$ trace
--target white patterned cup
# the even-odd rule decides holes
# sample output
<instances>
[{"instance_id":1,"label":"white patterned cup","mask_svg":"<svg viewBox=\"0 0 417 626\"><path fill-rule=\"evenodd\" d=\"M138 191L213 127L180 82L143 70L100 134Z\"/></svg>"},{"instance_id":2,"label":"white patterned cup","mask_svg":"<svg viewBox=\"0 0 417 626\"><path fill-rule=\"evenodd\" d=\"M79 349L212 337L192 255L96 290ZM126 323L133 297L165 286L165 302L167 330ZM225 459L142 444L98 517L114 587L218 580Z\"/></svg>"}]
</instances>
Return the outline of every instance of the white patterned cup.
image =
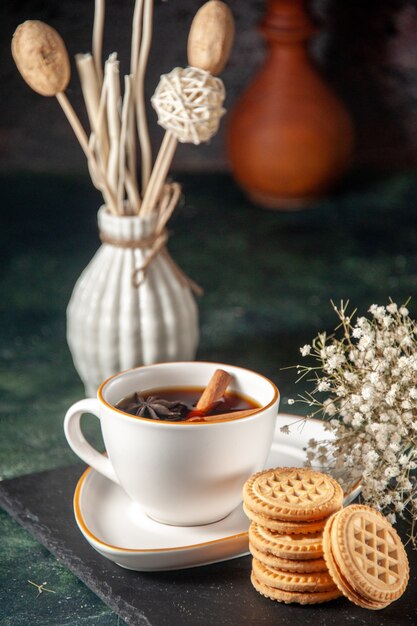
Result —
<instances>
[{"instance_id":1,"label":"white patterned cup","mask_svg":"<svg viewBox=\"0 0 417 626\"><path fill-rule=\"evenodd\" d=\"M98 390L97 399L85 399L74 404L65 415L64 429L69 445L80 458L96 470L122 487L129 497L141 506L150 517L163 523L184 526L207 524L224 518L240 503L243 484L251 474L263 468L272 442L279 402L279 392L275 385L264 376L243 368L216 363L200 362L177 362L144 366L115 375L104 382ZM113 407L115 403L136 391L182 387L205 387L214 372L218 367L227 371L234 377L230 389L251 398L262 407L249 417L215 422L161 422L129 415ZM80 417L88 412L99 418L107 455L102 455L85 440L80 427Z\"/></svg>"}]
</instances>

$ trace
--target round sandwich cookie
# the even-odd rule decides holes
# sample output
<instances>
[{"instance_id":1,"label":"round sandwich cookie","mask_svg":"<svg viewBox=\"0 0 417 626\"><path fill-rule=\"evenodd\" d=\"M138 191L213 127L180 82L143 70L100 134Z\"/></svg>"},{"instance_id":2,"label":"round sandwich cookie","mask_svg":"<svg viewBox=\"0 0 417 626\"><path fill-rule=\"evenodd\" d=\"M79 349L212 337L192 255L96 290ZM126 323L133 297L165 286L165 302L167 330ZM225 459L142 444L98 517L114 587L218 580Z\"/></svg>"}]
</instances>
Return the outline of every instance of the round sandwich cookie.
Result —
<instances>
[{"instance_id":1,"label":"round sandwich cookie","mask_svg":"<svg viewBox=\"0 0 417 626\"><path fill-rule=\"evenodd\" d=\"M306 534L283 534L256 524L252 523L249 529L249 542L261 552L267 552L280 558L290 560L314 560L319 559L323 556L322 537L322 530Z\"/></svg>"},{"instance_id":2,"label":"round sandwich cookie","mask_svg":"<svg viewBox=\"0 0 417 626\"><path fill-rule=\"evenodd\" d=\"M297 535L304 534L315 534L318 532L322 533L326 522L328 518L310 521L283 521L276 518L264 516L254 511L244 502L243 505L243 509L248 518L259 526L267 529L274 530L282 534L293 534Z\"/></svg>"},{"instance_id":3,"label":"round sandwich cookie","mask_svg":"<svg viewBox=\"0 0 417 626\"><path fill-rule=\"evenodd\" d=\"M286 522L310 522L328 517L342 507L343 499L343 492L341 487L331 476L305 468L276 468L257 473L248 479L243 487L243 499L247 509L257 515Z\"/></svg>"},{"instance_id":4,"label":"round sandwich cookie","mask_svg":"<svg viewBox=\"0 0 417 626\"><path fill-rule=\"evenodd\" d=\"M330 574L337 585L345 597L358 606L368 609L377 610L384 608L388 604L384 604L370 601L363 598L357 593L355 591L343 577L333 558L330 547L329 547L332 520L329 520L329 528L326 527L326 537L322 539L326 544L326 563Z\"/></svg>"},{"instance_id":5,"label":"round sandwich cookie","mask_svg":"<svg viewBox=\"0 0 417 626\"><path fill-rule=\"evenodd\" d=\"M249 548L251 553L257 560L270 567L278 569L285 572L300 573L327 572L328 570L326 563L323 558L320 558L312 560L304 560L284 559L276 556L268 552L262 552L249 542Z\"/></svg>"},{"instance_id":6,"label":"round sandwich cookie","mask_svg":"<svg viewBox=\"0 0 417 626\"><path fill-rule=\"evenodd\" d=\"M278 588L270 587L259 580L252 571L251 580L253 586L260 594L269 599L287 604L294 603L305 605L323 603L337 598L342 595L337 587L329 591L315 592L290 592Z\"/></svg>"},{"instance_id":7,"label":"round sandwich cookie","mask_svg":"<svg viewBox=\"0 0 417 626\"><path fill-rule=\"evenodd\" d=\"M308 592L334 591L337 586L328 572L296 573L282 571L268 566L254 558L252 564L252 570L256 578L262 583L269 587L276 588L286 591L303 593Z\"/></svg>"},{"instance_id":8,"label":"round sandwich cookie","mask_svg":"<svg viewBox=\"0 0 417 626\"><path fill-rule=\"evenodd\" d=\"M363 505L352 505L333 515L327 523L323 535L323 548L324 556L330 572L339 589L353 602L361 606L375 610L383 608L401 596L405 589L409 579L409 568L407 556L403 544L396 531L385 517L373 508Z\"/></svg>"}]
</instances>

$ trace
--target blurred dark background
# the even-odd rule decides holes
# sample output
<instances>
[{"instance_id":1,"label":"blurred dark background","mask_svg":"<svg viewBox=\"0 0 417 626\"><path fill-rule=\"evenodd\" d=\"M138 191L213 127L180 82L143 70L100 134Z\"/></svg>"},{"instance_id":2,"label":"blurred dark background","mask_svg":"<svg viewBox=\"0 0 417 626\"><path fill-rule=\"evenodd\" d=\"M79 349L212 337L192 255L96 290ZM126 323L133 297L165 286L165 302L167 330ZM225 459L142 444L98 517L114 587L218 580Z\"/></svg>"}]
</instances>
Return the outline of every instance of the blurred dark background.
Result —
<instances>
[{"instance_id":1,"label":"blurred dark background","mask_svg":"<svg viewBox=\"0 0 417 626\"><path fill-rule=\"evenodd\" d=\"M321 27L312 44L312 53L323 73L348 106L354 118L357 135L356 167L390 170L415 167L417 160L417 0L351 0L345 3L338 0L311 0L311 12ZM85 160L55 99L41 97L30 90L18 74L10 54L10 40L17 25L26 19L40 19L54 26L64 38L72 61L75 53L90 51L94 0L3 0L0 4L0 173L26 171L86 173ZM175 65L186 65L186 39L193 15L203 2L199 0L155 0L154 37L147 77L147 101L156 87L160 74L171 70ZM231 61L223 75L228 92L226 106L230 110L237 97L262 61L264 49L258 27L265 10L266 0L228 0L237 24L237 33ZM133 0L108 0L104 44L105 56L115 50L119 52L122 74L128 71ZM184 145L177 151L175 169L183 171L215 171L229 169L224 144L226 117L220 133L205 147ZM68 95L85 124L78 77L73 63L73 73L68 91ZM154 112L149 110L149 119L153 142L156 148L161 139L163 131L157 126Z\"/></svg>"}]
</instances>

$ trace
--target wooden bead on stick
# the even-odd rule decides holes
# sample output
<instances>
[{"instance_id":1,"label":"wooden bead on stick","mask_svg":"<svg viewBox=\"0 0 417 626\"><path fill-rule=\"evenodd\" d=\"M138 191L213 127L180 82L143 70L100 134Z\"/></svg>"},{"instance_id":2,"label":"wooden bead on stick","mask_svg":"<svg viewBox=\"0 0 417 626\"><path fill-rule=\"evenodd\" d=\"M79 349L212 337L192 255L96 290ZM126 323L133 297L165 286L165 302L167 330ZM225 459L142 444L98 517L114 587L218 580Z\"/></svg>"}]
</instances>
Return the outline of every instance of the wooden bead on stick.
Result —
<instances>
[{"instance_id":1,"label":"wooden bead on stick","mask_svg":"<svg viewBox=\"0 0 417 626\"><path fill-rule=\"evenodd\" d=\"M61 37L54 28L38 20L28 20L17 27L12 40L12 55L20 73L29 86L36 92L44 96L55 96L59 93L65 91L70 79L70 65L67 50Z\"/></svg>"},{"instance_id":2,"label":"wooden bead on stick","mask_svg":"<svg viewBox=\"0 0 417 626\"><path fill-rule=\"evenodd\" d=\"M87 136L76 113L64 92L70 79L70 64L68 54L64 43L61 37L54 28L43 22L35 20L28 20L17 27L12 40L12 54L18 69L26 83L36 92L44 96L55 96L62 108L88 160L93 172L93 177L99 179L98 186L102 191L106 202L112 212L116 213L115 199L105 177L99 169L94 155L89 145Z\"/></svg>"},{"instance_id":3,"label":"wooden bead on stick","mask_svg":"<svg viewBox=\"0 0 417 626\"><path fill-rule=\"evenodd\" d=\"M198 143L208 140L217 131L219 120L225 111L222 106L224 95L224 88L220 80L212 76L221 72L228 60L233 40L234 29L233 18L227 6L219 0L209 0L198 11L193 21L188 38L188 68L176 68L169 74L163 76L152 100L152 105L157 109L159 122L166 130L143 200L141 211L142 217L151 214L160 196L178 141Z\"/></svg>"},{"instance_id":4,"label":"wooden bead on stick","mask_svg":"<svg viewBox=\"0 0 417 626\"><path fill-rule=\"evenodd\" d=\"M215 75L219 74L227 63L230 53L234 37L234 21L230 10L227 5L219 0L208 0L198 11L193 20L189 34L188 43L188 61L191 66L206 70Z\"/></svg>"},{"instance_id":5,"label":"wooden bead on stick","mask_svg":"<svg viewBox=\"0 0 417 626\"><path fill-rule=\"evenodd\" d=\"M196 145L210 140L213 135L218 131L220 119L226 110L222 107L225 97L225 89L222 81L207 71L196 67L183 68L175 68L168 74L162 75L156 90L151 99L152 105L157 112L159 125L172 133L180 143L192 143Z\"/></svg>"}]
</instances>

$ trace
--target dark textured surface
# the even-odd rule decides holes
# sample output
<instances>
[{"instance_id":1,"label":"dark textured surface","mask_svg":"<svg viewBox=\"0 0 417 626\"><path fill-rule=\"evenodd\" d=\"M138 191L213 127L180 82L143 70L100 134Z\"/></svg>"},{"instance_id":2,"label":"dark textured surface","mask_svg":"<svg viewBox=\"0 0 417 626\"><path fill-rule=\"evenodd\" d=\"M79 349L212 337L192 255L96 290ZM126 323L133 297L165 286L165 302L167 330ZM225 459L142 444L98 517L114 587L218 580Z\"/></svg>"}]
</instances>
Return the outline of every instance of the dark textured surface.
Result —
<instances>
[{"instance_id":1,"label":"dark textured surface","mask_svg":"<svg viewBox=\"0 0 417 626\"><path fill-rule=\"evenodd\" d=\"M383 177L356 175L333 196L313 204L310 210L289 214L262 211L248 203L227 176L182 177L186 199L170 224L170 250L180 266L205 288L205 295L199 300L201 336L198 358L234 363L263 372L277 383L282 393L282 411L288 411L287 399L296 393L294 370L280 370L299 361L298 348L308 342L320 330L331 330L337 321L328 301L347 297L363 314L372 303L384 304L390 296L400 302L414 295L409 311L417 318L415 295L417 290L417 174L407 173ZM76 459L65 441L61 423L66 409L84 393L72 364L65 339L65 309L75 281L99 245L95 215L100 200L86 179L32 175L0 176L0 476L4 479L73 463ZM50 626L117 625L117 617L64 566L17 525L9 516L0 511L0 626ZM236 572L241 583L248 572L238 560L224 566L225 576L211 579L207 586L225 599ZM195 580L203 599L208 596L203 571L195 570L172 582L165 607L175 606L174 591L185 592L185 581ZM247 622L256 624L259 607L269 606L268 611L283 610L256 596L256 613L249 613ZM36 599L36 589L27 583L28 579L56 590L56 594L44 593ZM94 442L99 441L97 420L86 420L86 430ZM308 609L292 608L293 621L310 619ZM232 623L231 607L235 599L233 592L225 603L225 617ZM64 505L70 511L74 477ZM50 489L51 503L64 487L56 486L56 494ZM68 513L68 528L73 527L72 513ZM171 581L170 575L160 575L163 582ZM75 535L81 547L85 542L79 534ZM47 484L39 482L39 488L48 491ZM186 603L177 608L186 614ZM86 543L83 548L95 556ZM377 613L381 621L386 613Z\"/></svg>"},{"instance_id":2,"label":"dark textured surface","mask_svg":"<svg viewBox=\"0 0 417 626\"><path fill-rule=\"evenodd\" d=\"M417 615L415 588L417 581L417 552L409 553L412 575L406 592L398 601L380 612L367 611L353 605L343 598L313 607L288 606L272 602L260 596L253 588L250 582L251 558L245 557L214 565L173 572L141 573L124 570L97 554L80 535L72 515L71 501L76 482L82 471L79 465L13 479L0 484L0 503L31 533L59 558L131 626L171 626L175 624L186 626L237 626L241 624L293 624L298 619L309 625L353 624L367 626L389 624L414 626Z\"/></svg>"},{"instance_id":3,"label":"dark textured surface","mask_svg":"<svg viewBox=\"0 0 417 626\"><path fill-rule=\"evenodd\" d=\"M352 113L357 131L357 163L382 167L403 166L417 163L417 46L417 4L415 0L375 0L342 2L338 0L311 0L306 2L321 24L321 29L312 46L314 57L330 83L346 102ZM4 0L0 4L0 83L2 87L0 102L0 169L6 171L31 168L39 171L86 172L85 159L55 99L40 97L28 88L18 74L10 55L10 40L17 25L27 19L42 19L57 28L64 38L72 61L75 53L90 51L94 0L19 0ZM199 0L155 0L155 16L154 39L146 83L148 101L157 84L160 74L186 62L186 38L193 15L203 2ZM223 74L228 93L226 107L229 111L264 57L264 45L257 28L265 10L266 0L228 0L235 17L237 33L230 63ZM106 55L116 49L120 54L122 73L127 73L130 50L130 33L134 0L108 0L104 47ZM217 170L227 167L224 145L226 118L222 123L219 135L207 146L181 145L177 151L176 165L184 170ZM69 97L85 122L78 78L74 65L68 93ZM154 146L159 145L163 133L157 125L154 111L149 116Z\"/></svg>"}]
</instances>

